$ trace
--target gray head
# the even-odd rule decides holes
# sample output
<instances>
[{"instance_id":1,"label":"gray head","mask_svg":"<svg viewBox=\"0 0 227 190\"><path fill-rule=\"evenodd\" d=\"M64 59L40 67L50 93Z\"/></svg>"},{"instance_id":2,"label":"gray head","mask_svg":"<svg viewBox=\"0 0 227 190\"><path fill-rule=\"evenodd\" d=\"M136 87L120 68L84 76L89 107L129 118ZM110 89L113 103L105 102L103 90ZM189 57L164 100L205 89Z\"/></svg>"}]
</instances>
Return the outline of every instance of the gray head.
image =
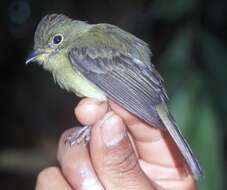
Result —
<instances>
[{"instance_id":1,"label":"gray head","mask_svg":"<svg viewBox=\"0 0 227 190\"><path fill-rule=\"evenodd\" d=\"M26 61L26 63L30 63L30 62L35 60L39 61L39 57L40 59L42 56L42 61L45 61L43 56L44 54L46 58L47 56L55 54L60 52L58 51L67 51L68 48L71 43L72 45L72 39L73 39L83 31L88 25L86 22L74 20L64 15L60 14L53 14L49 15L46 15L39 23L35 32L34 41L34 50L28 57Z\"/></svg>"}]
</instances>

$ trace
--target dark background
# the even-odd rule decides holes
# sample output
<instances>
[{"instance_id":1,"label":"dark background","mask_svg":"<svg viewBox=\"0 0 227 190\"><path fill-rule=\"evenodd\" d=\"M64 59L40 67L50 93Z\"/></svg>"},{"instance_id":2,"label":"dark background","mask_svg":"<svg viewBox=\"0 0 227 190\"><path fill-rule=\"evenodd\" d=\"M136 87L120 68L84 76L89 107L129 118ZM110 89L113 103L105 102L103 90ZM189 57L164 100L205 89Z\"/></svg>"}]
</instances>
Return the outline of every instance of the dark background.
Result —
<instances>
[{"instance_id":1,"label":"dark background","mask_svg":"<svg viewBox=\"0 0 227 190\"><path fill-rule=\"evenodd\" d=\"M5 190L14 189L34 189L36 176L41 169L50 165L56 164L56 151L58 138L64 130L76 124L73 113L73 109L78 100L75 96L62 90L54 84L50 74L44 71L37 66L28 66L24 64L27 53L32 49L34 30L39 20L47 13L63 13L75 19L88 21L92 23L106 22L117 25L131 32L149 43L153 53L152 60L165 80L171 101L170 108L177 121L178 125L184 133L204 168L205 176L199 183L200 189L213 190L226 189L224 182L226 169L227 127L227 37L226 33L227 25L227 1L221 0L133 0L99 0L93 1L53 0L25 1L17 0L11 1L1 0L0 5L0 60L1 118L0 123L1 127L0 138L0 188Z\"/></svg>"}]
</instances>

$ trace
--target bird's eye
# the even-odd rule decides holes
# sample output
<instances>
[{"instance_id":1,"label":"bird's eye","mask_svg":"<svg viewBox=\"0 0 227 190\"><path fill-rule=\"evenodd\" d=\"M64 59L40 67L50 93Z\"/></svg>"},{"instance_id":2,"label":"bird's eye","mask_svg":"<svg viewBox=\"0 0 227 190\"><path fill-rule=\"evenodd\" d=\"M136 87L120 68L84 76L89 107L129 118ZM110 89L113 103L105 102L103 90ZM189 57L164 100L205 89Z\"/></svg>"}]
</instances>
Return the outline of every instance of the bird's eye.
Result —
<instances>
[{"instance_id":1,"label":"bird's eye","mask_svg":"<svg viewBox=\"0 0 227 190\"><path fill-rule=\"evenodd\" d=\"M60 44L63 40L63 35L59 34L58 34L56 35L55 35L53 39L53 43L56 45Z\"/></svg>"}]
</instances>

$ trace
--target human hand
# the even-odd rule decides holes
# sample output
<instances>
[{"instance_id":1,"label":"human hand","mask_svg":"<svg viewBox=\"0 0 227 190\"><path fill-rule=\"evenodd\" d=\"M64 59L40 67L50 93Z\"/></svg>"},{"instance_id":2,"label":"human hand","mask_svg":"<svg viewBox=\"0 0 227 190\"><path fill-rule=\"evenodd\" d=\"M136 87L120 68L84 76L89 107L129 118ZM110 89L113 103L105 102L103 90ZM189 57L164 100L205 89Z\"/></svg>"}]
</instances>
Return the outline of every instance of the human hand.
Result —
<instances>
[{"instance_id":1,"label":"human hand","mask_svg":"<svg viewBox=\"0 0 227 190\"><path fill-rule=\"evenodd\" d=\"M72 129L66 131L62 136L59 143L58 154L58 158L61 168L51 167L44 170L40 173L37 181L36 190L54 189L69 190L86 190L93 189L98 190L107 189L112 190L123 189L138 190L145 189L154 190L165 189L196 190L195 182L178 150L166 132L154 128L149 126L113 102L110 102L111 107L114 112L107 113L107 103L100 103L90 99L83 99L75 109L75 113L79 121L83 124L88 124L93 125L90 144L86 145L82 144L70 146L64 143L65 136L69 134Z\"/></svg>"}]
</instances>

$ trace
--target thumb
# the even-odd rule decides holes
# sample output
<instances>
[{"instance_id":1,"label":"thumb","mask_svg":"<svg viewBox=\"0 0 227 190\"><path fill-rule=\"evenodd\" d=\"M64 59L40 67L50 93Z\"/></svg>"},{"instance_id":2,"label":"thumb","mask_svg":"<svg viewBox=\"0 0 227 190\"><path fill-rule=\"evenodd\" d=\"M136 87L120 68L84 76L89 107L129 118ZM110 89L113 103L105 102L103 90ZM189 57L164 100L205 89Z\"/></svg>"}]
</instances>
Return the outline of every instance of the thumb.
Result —
<instances>
[{"instance_id":1,"label":"thumb","mask_svg":"<svg viewBox=\"0 0 227 190\"><path fill-rule=\"evenodd\" d=\"M129 189L135 190L140 189L147 190L156 189L150 180L146 176L143 172L139 165L138 159L133 149L128 136L126 128L121 118L112 112L109 112L98 122L93 126L90 145L91 157L94 168L100 180L104 186L108 190Z\"/></svg>"}]
</instances>

